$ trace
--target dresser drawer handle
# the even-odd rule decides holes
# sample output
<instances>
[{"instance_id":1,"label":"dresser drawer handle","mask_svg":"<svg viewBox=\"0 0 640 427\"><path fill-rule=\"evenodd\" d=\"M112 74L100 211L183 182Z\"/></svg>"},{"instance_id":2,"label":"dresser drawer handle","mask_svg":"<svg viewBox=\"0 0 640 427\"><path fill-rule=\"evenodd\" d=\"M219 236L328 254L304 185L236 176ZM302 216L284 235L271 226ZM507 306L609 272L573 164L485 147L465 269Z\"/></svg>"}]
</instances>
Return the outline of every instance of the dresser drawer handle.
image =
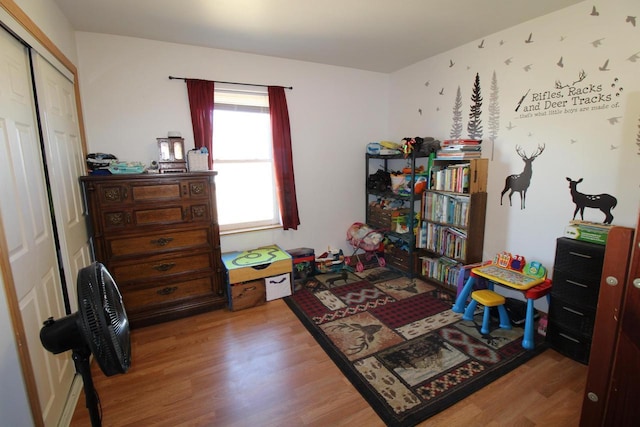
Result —
<instances>
[{"instance_id":1,"label":"dresser drawer handle","mask_svg":"<svg viewBox=\"0 0 640 427\"><path fill-rule=\"evenodd\" d=\"M584 284L570 280L566 280L568 284L569 282L570 284L585 288L588 288L588 286Z\"/></svg>"},{"instance_id":2,"label":"dresser drawer handle","mask_svg":"<svg viewBox=\"0 0 640 427\"><path fill-rule=\"evenodd\" d=\"M174 240L173 238L169 237L167 238L163 237L156 240L151 240L150 243L154 245L161 246L165 246Z\"/></svg>"},{"instance_id":3,"label":"dresser drawer handle","mask_svg":"<svg viewBox=\"0 0 640 427\"><path fill-rule=\"evenodd\" d=\"M156 265L152 267L154 269L158 271L163 271L161 272L167 271L173 268L177 264L173 263L164 263L162 264Z\"/></svg>"},{"instance_id":4,"label":"dresser drawer handle","mask_svg":"<svg viewBox=\"0 0 640 427\"><path fill-rule=\"evenodd\" d=\"M563 306L562 309L569 312L580 316L584 316L584 313L582 313L578 311L565 306Z\"/></svg>"},{"instance_id":5,"label":"dresser drawer handle","mask_svg":"<svg viewBox=\"0 0 640 427\"><path fill-rule=\"evenodd\" d=\"M592 259L593 257L589 255L579 253L570 251L569 254L580 257L588 259Z\"/></svg>"},{"instance_id":6,"label":"dresser drawer handle","mask_svg":"<svg viewBox=\"0 0 640 427\"><path fill-rule=\"evenodd\" d=\"M560 333L558 334L564 338L579 344L581 342L576 339L569 336L563 333Z\"/></svg>"},{"instance_id":7,"label":"dresser drawer handle","mask_svg":"<svg viewBox=\"0 0 640 427\"><path fill-rule=\"evenodd\" d=\"M160 295L169 295L175 292L178 288L177 286L172 286L174 287L166 287L157 291L157 294Z\"/></svg>"}]
</instances>

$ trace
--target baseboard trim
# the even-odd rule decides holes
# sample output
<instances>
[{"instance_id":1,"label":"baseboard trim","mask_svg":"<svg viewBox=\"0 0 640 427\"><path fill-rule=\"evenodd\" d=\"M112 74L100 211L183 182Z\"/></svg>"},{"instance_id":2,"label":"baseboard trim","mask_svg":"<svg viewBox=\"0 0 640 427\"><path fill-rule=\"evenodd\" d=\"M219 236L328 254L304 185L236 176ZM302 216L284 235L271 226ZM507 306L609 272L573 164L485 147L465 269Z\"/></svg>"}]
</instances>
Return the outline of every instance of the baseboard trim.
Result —
<instances>
[{"instance_id":1,"label":"baseboard trim","mask_svg":"<svg viewBox=\"0 0 640 427\"><path fill-rule=\"evenodd\" d=\"M79 397L82 392L83 388L83 383L81 375L76 373L70 388L58 425L58 427L68 427L70 424L78 402Z\"/></svg>"}]
</instances>

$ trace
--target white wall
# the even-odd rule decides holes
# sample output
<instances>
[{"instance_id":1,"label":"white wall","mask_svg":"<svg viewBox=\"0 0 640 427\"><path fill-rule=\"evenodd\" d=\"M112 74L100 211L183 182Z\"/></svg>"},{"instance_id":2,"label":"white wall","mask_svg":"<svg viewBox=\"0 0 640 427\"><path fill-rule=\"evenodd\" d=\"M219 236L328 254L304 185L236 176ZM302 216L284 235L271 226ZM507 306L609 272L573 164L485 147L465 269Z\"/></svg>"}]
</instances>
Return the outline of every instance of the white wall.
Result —
<instances>
[{"instance_id":1,"label":"white wall","mask_svg":"<svg viewBox=\"0 0 640 427\"><path fill-rule=\"evenodd\" d=\"M69 22L58 7L54 0L14 0L17 5L23 10L72 63L77 64L77 56L74 32Z\"/></svg>"},{"instance_id":2,"label":"white wall","mask_svg":"<svg viewBox=\"0 0 640 427\"><path fill-rule=\"evenodd\" d=\"M168 79L168 75L203 79L292 86L286 93L290 116L296 185L301 225L297 231L272 230L225 236L221 239L223 251L242 250L275 243L286 249L298 247L312 247L318 255L328 247L349 249L345 236L347 228L354 222L364 220L364 152L367 142L387 137L388 99L388 75L351 69L220 50L102 34L79 32L77 36L80 76L80 84L89 152L113 152L120 160L149 162L157 159L156 138L166 136L168 131L176 130L182 132L187 148L193 148L193 137L185 82ZM246 189L242 196L251 198L251 189ZM242 143L242 135L238 135L238 143Z\"/></svg>"},{"instance_id":3,"label":"white wall","mask_svg":"<svg viewBox=\"0 0 640 427\"><path fill-rule=\"evenodd\" d=\"M488 202L484 258L489 259L504 250L540 261L551 269L553 265L556 238L561 236L575 209L565 177L584 178L577 190L589 194L609 193L617 198L619 204L612 210L615 225L635 227L640 199L640 144L640 28L627 21L627 16L640 16L640 3L636 0L603 0L582 3L489 36L410 66L391 75L390 130L392 135L432 136L442 140L451 138L454 104L458 87L462 96L464 133L460 136L465 139L475 75L479 73L482 98L483 156L489 158ZM524 163L514 150L518 145L529 155L542 143L547 148L533 163L533 176L526 197L526 207L520 210L520 196L515 192L511 208L506 193L501 207L500 197L507 175L522 173ZM602 222L605 216L598 210L586 208L584 220ZM545 98L545 93L560 96L549 100L564 103L563 107L551 107ZM524 94L528 94L519 110L514 111ZM584 80L574 84L582 70L586 75ZM491 107L498 110L494 118L489 117ZM496 138L492 140L492 127L496 127ZM594 4L599 15L591 16ZM589 98L581 104L577 98ZM530 35L533 43L525 43Z\"/></svg>"}]
</instances>

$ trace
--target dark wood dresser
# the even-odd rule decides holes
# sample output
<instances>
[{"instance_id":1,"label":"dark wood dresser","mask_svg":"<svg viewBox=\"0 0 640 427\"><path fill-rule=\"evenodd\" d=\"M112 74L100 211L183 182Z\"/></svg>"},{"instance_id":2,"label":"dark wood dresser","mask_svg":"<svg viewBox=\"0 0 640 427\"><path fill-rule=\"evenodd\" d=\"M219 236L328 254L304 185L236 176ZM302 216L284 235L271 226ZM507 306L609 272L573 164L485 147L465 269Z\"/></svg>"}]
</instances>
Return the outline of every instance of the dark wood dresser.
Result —
<instances>
[{"instance_id":1,"label":"dark wood dresser","mask_svg":"<svg viewBox=\"0 0 640 427\"><path fill-rule=\"evenodd\" d=\"M188 173L88 176L81 178L93 228L92 233L96 259L104 264L113 276L122 294L125 308L133 328L170 320L226 306L224 270L221 262L219 230L217 221L214 171Z\"/></svg>"}]
</instances>

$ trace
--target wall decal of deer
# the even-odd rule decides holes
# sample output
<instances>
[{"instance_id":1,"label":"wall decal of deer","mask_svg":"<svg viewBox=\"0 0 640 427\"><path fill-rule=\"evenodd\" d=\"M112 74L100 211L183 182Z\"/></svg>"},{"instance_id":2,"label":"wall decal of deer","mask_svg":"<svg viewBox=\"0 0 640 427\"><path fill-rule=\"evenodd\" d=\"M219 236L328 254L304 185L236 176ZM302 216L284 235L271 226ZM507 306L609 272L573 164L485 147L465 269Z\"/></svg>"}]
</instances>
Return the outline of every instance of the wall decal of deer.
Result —
<instances>
[{"instance_id":1,"label":"wall decal of deer","mask_svg":"<svg viewBox=\"0 0 640 427\"><path fill-rule=\"evenodd\" d=\"M503 196L509 189L510 191L508 196L510 205L512 207L512 194L517 191L520 195L521 201L521 209L525 209L526 194L528 187L529 187L532 175L532 163L545 149L544 143L541 147L539 144L536 152L530 156L527 156L525 152L518 146L516 146L516 151L525 163L524 171L519 174L508 175L505 181L505 186L501 193L500 205L502 205Z\"/></svg>"},{"instance_id":2,"label":"wall decal of deer","mask_svg":"<svg viewBox=\"0 0 640 427\"><path fill-rule=\"evenodd\" d=\"M614 196L605 193L601 194L593 195L584 194L577 191L577 185L583 181L583 177L576 181L566 176L566 180L569 181L569 186L572 199L576 206L573 216L573 220L580 211L581 219L584 220L583 214L585 208L597 208L605 214L604 224L610 224L614 218L610 211L617 205L617 200Z\"/></svg>"}]
</instances>

